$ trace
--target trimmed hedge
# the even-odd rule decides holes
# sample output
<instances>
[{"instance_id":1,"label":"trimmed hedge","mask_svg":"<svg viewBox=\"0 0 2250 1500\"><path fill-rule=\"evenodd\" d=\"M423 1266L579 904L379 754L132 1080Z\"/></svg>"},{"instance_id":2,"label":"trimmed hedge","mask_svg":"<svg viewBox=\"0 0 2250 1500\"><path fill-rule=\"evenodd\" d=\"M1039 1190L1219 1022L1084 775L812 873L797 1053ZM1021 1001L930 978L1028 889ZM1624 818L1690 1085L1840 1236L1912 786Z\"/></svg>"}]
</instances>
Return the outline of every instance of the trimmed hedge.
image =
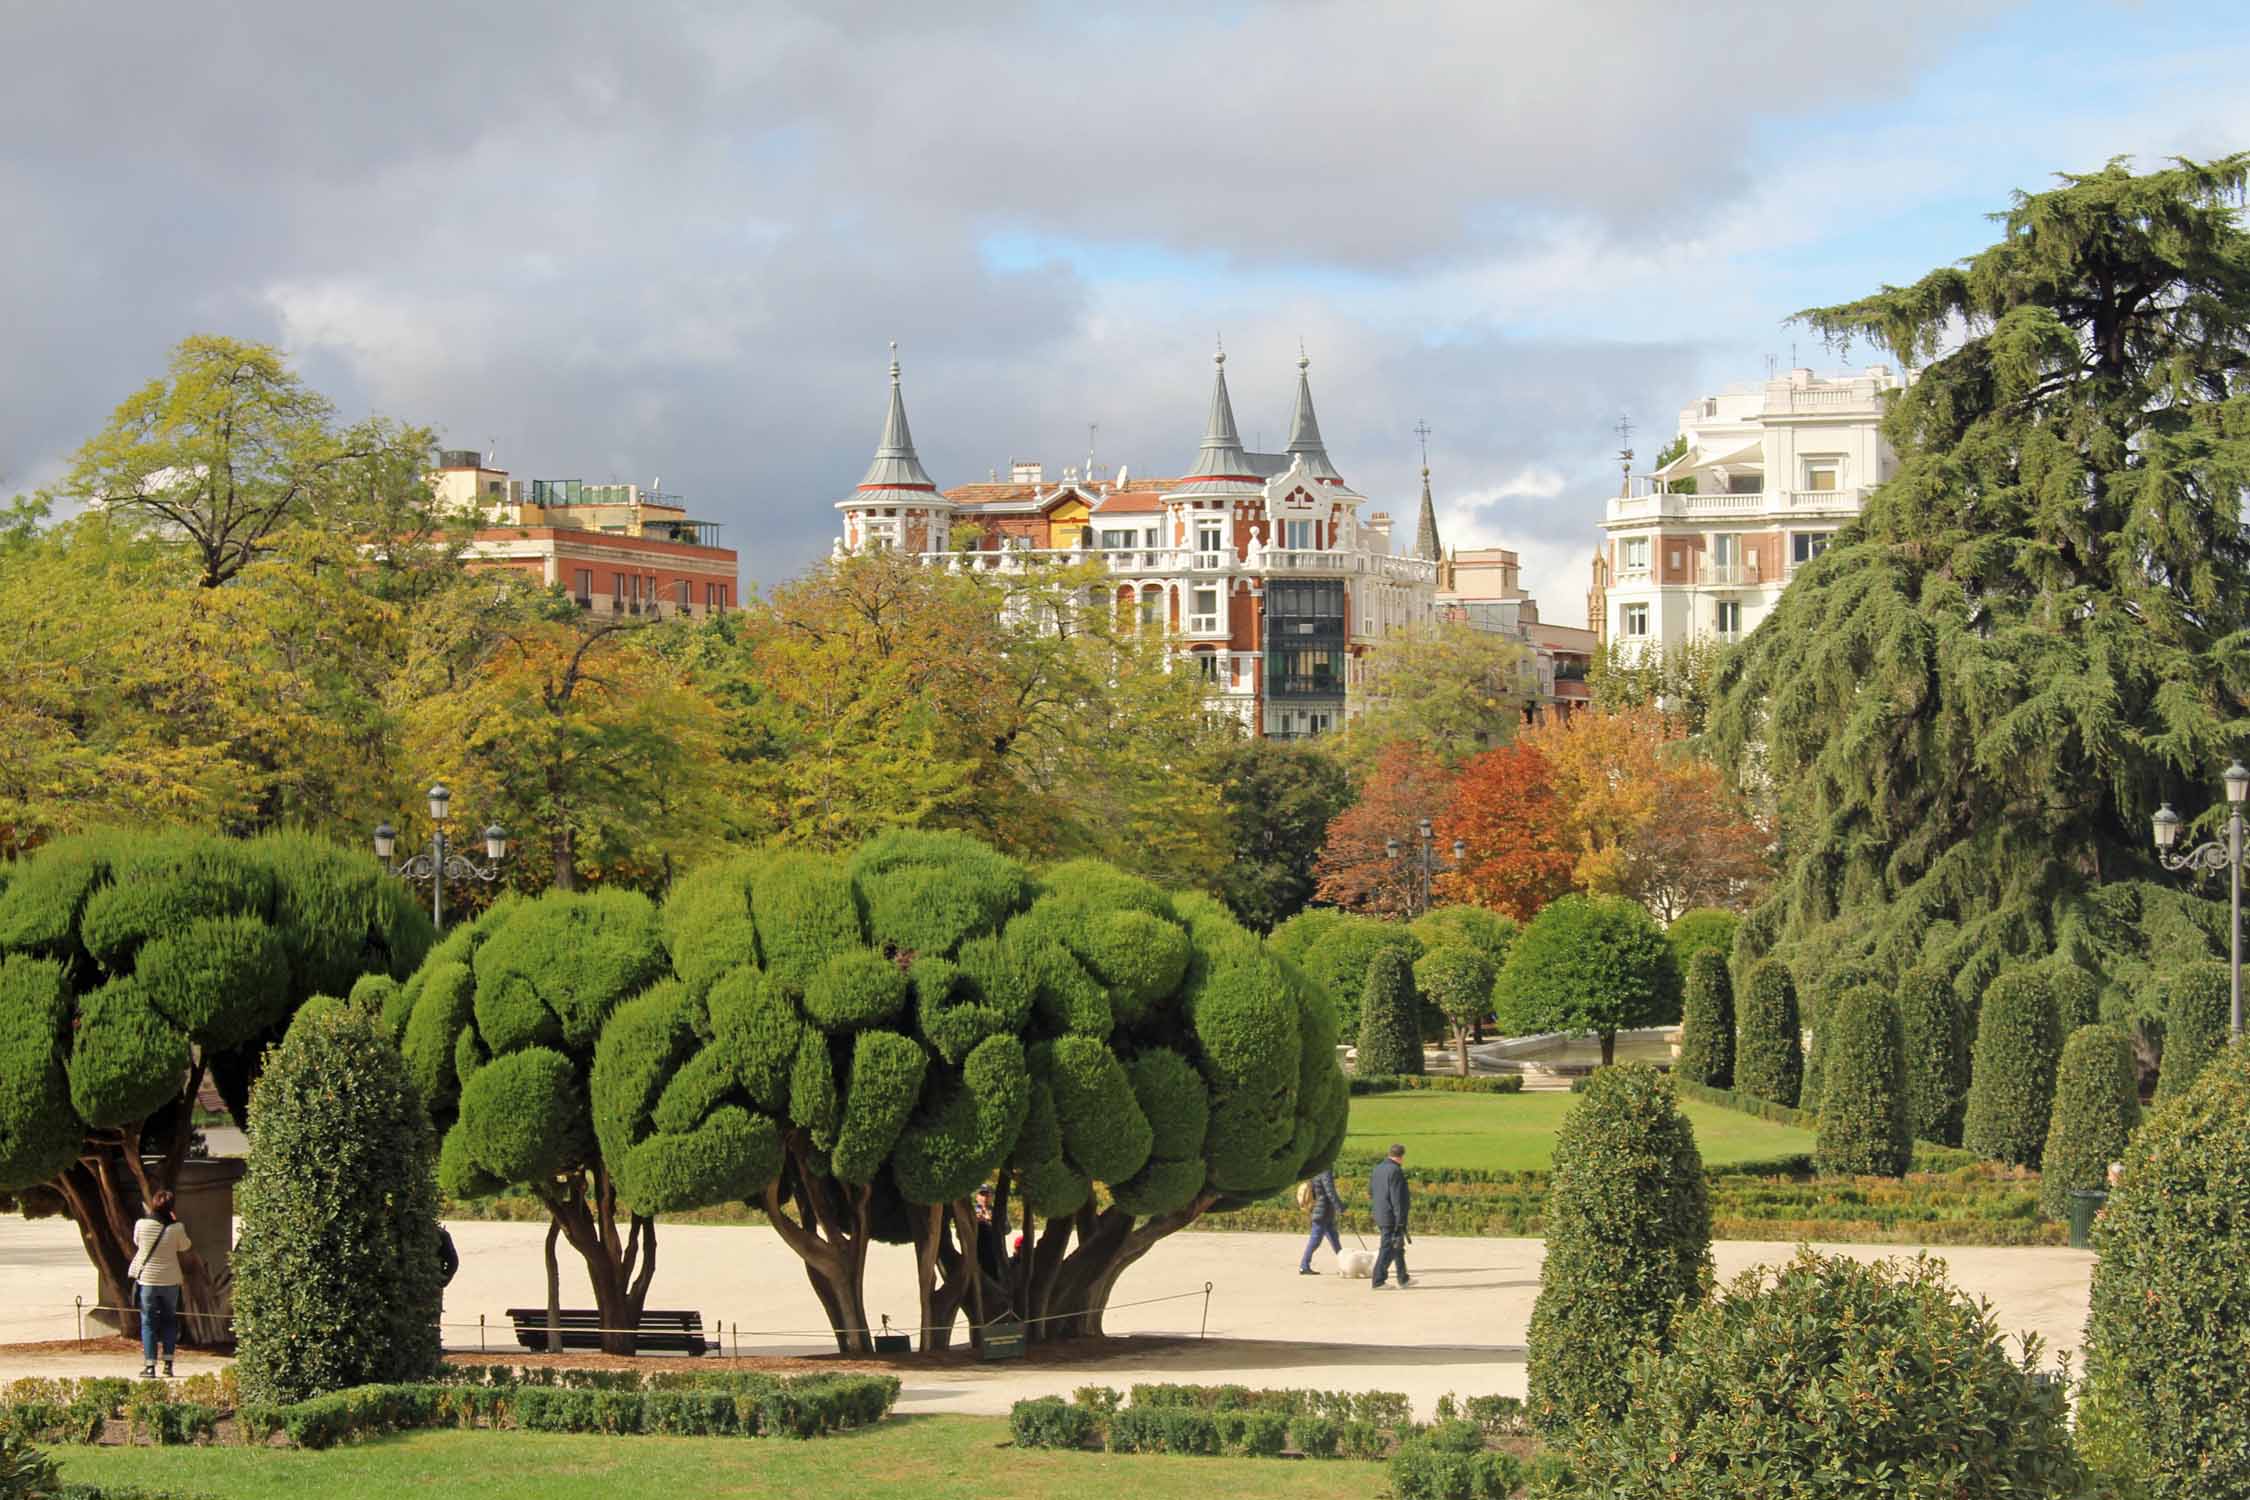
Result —
<instances>
[{"instance_id":1,"label":"trimmed hedge","mask_svg":"<svg viewBox=\"0 0 2250 1500\"><path fill-rule=\"evenodd\" d=\"M2139 1117L2136 1064L2130 1039L2121 1027L2095 1024L2073 1030L2066 1042L2059 1068L2051 1122L2042 1155L2040 1208L2052 1219L2067 1214L2070 1191L2105 1189L2109 1163L2120 1160Z\"/></svg>"},{"instance_id":2,"label":"trimmed hedge","mask_svg":"<svg viewBox=\"0 0 2250 1500\"><path fill-rule=\"evenodd\" d=\"M1679 1305L1702 1300L1711 1280L1709 1192L1692 1132L1665 1077L1643 1063L1601 1069L1558 1133L1546 1213L1546 1254L1530 1328L1528 1366L1530 1407L1542 1430L1553 1432L1620 1413L1630 1394L1622 1376L1628 1355L1645 1340L1662 1341Z\"/></svg>"},{"instance_id":3,"label":"trimmed hedge","mask_svg":"<svg viewBox=\"0 0 2250 1500\"><path fill-rule=\"evenodd\" d=\"M1369 966L1376 952L1392 947L1402 950L1410 963L1425 952L1423 941L1410 928L1377 918L1325 908L1312 908L1279 923L1268 940L1271 949L1301 969L1333 1001L1341 1034L1356 1038L1361 1027L1360 1009Z\"/></svg>"},{"instance_id":4,"label":"trimmed hedge","mask_svg":"<svg viewBox=\"0 0 2250 1500\"><path fill-rule=\"evenodd\" d=\"M2242 1330L2250 1327L2250 1220L2241 1209L2250 1199L2250 1049L2235 1045L2214 1060L2182 1094L2157 1108L2132 1137L2123 1157L2124 1171L2094 1229L2095 1263L2086 1340L2086 1385L2081 1404L2081 1432L2088 1451L2106 1471L2156 1500L2193 1500L2250 1493L2250 1363L2243 1358Z\"/></svg>"},{"instance_id":5,"label":"trimmed hedge","mask_svg":"<svg viewBox=\"0 0 2250 1500\"><path fill-rule=\"evenodd\" d=\"M1674 1072L1688 1081L1721 1089L1732 1087L1734 1074L1735 1010L1726 953L1717 946L1695 947L1687 964L1687 982L1681 1048Z\"/></svg>"},{"instance_id":6,"label":"trimmed hedge","mask_svg":"<svg viewBox=\"0 0 2250 1500\"><path fill-rule=\"evenodd\" d=\"M1903 1177L1911 1162L1912 1142L1908 1123L1900 1020L1895 1005L1881 990L1862 986L1831 1001L1822 1051L1827 1059L1816 1159L1822 1173Z\"/></svg>"},{"instance_id":7,"label":"trimmed hedge","mask_svg":"<svg viewBox=\"0 0 2250 1500\"><path fill-rule=\"evenodd\" d=\"M1521 1074L1459 1076L1455 1075L1361 1075L1355 1073L1347 1082L1351 1096L1420 1091L1495 1094L1515 1094L1523 1091L1525 1080Z\"/></svg>"},{"instance_id":8,"label":"trimmed hedge","mask_svg":"<svg viewBox=\"0 0 2250 1500\"><path fill-rule=\"evenodd\" d=\"M1792 1109L1799 1104L1803 1074L1802 1027L1794 981L1784 962L1769 957L1754 965L1747 976L1740 1012L1740 1036L1736 1056L1735 1080L1738 1090Z\"/></svg>"},{"instance_id":9,"label":"trimmed hedge","mask_svg":"<svg viewBox=\"0 0 2250 1500\"><path fill-rule=\"evenodd\" d=\"M1968 1018L1947 976L1919 967L1906 973L1899 982L1897 996L1905 1058L1908 1128L1916 1139L1958 1146L1970 1074Z\"/></svg>"},{"instance_id":10,"label":"trimmed hedge","mask_svg":"<svg viewBox=\"0 0 2250 1500\"><path fill-rule=\"evenodd\" d=\"M1999 973L1986 989L1980 1009L1972 1078L1963 1127L1963 1147L1990 1159L2037 1168L2052 1112L2056 1068L2061 1046L2054 1003L2045 974L2034 968L2020 968Z\"/></svg>"},{"instance_id":11,"label":"trimmed hedge","mask_svg":"<svg viewBox=\"0 0 2250 1500\"><path fill-rule=\"evenodd\" d=\"M1383 947L1373 955L1367 967L1360 1011L1361 1018L1355 1069L1373 1075L1412 1075L1424 1072L1413 968L1405 954L1396 947Z\"/></svg>"},{"instance_id":12,"label":"trimmed hedge","mask_svg":"<svg viewBox=\"0 0 2250 1500\"><path fill-rule=\"evenodd\" d=\"M2231 1021L2231 973L2226 963L2210 962L2190 965L2165 977L2168 993L2163 1048L2155 1097L2159 1104L2186 1092L2206 1065L2225 1048Z\"/></svg>"}]
</instances>

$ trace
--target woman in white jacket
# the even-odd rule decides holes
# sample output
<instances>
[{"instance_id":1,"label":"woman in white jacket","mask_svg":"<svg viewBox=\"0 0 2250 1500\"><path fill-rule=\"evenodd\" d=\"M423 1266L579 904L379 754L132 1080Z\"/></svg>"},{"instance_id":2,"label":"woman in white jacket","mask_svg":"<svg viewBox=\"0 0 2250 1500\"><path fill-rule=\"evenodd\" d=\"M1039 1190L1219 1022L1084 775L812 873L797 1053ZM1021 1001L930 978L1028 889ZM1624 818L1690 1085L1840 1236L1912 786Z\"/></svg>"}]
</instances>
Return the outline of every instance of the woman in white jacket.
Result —
<instances>
[{"instance_id":1,"label":"woman in white jacket","mask_svg":"<svg viewBox=\"0 0 2250 1500\"><path fill-rule=\"evenodd\" d=\"M178 1334L182 1292L181 1255L193 1247L185 1227L174 1215L174 1195L166 1189L151 1194L144 1216L135 1225L136 1254L127 1275L137 1282L144 1360L143 1379L156 1377L159 1344L161 1343L163 1376L171 1378Z\"/></svg>"}]
</instances>

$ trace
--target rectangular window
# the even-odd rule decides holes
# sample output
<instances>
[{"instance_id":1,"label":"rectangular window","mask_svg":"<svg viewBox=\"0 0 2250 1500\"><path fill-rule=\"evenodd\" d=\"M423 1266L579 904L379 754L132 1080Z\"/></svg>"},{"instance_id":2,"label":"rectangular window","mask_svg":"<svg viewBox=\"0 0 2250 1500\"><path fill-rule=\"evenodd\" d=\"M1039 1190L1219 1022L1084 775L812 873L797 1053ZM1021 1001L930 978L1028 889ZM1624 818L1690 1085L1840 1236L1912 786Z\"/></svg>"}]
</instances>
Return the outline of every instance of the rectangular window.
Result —
<instances>
[{"instance_id":1,"label":"rectangular window","mask_svg":"<svg viewBox=\"0 0 2250 1500\"><path fill-rule=\"evenodd\" d=\"M1646 572L1649 567L1650 548L1649 539L1645 537L1629 537L1623 541L1621 569L1630 572Z\"/></svg>"},{"instance_id":2,"label":"rectangular window","mask_svg":"<svg viewBox=\"0 0 2250 1500\"><path fill-rule=\"evenodd\" d=\"M1212 522L1198 523L1197 532L1196 550L1203 552L1216 552L1224 549L1223 529L1220 523Z\"/></svg>"},{"instance_id":3,"label":"rectangular window","mask_svg":"<svg viewBox=\"0 0 2250 1500\"><path fill-rule=\"evenodd\" d=\"M1792 532L1792 562L1796 564L1806 563L1825 552L1833 533L1822 532Z\"/></svg>"},{"instance_id":4,"label":"rectangular window","mask_svg":"<svg viewBox=\"0 0 2250 1500\"><path fill-rule=\"evenodd\" d=\"M1284 522L1285 547L1289 550L1317 550L1320 545L1318 538L1319 527L1316 521L1292 521Z\"/></svg>"},{"instance_id":5,"label":"rectangular window","mask_svg":"<svg viewBox=\"0 0 2250 1500\"><path fill-rule=\"evenodd\" d=\"M1727 492L1731 494L1762 494L1762 473L1729 473L1727 481Z\"/></svg>"},{"instance_id":6,"label":"rectangular window","mask_svg":"<svg viewBox=\"0 0 2250 1500\"><path fill-rule=\"evenodd\" d=\"M1220 595L1217 586L1199 585L1191 590L1189 629L1191 633L1215 633L1219 628Z\"/></svg>"},{"instance_id":7,"label":"rectangular window","mask_svg":"<svg viewBox=\"0 0 2250 1500\"><path fill-rule=\"evenodd\" d=\"M593 588L591 569L577 569L574 575L574 595L581 605L590 604Z\"/></svg>"},{"instance_id":8,"label":"rectangular window","mask_svg":"<svg viewBox=\"0 0 2250 1500\"><path fill-rule=\"evenodd\" d=\"M1196 655L1201 678L1207 683L1216 684L1220 679L1218 654L1214 652L1203 652Z\"/></svg>"},{"instance_id":9,"label":"rectangular window","mask_svg":"<svg viewBox=\"0 0 2250 1500\"><path fill-rule=\"evenodd\" d=\"M1739 536L1732 534L1720 534L1712 538L1712 561L1720 567L1731 567L1741 560L1741 542Z\"/></svg>"},{"instance_id":10,"label":"rectangular window","mask_svg":"<svg viewBox=\"0 0 2250 1500\"><path fill-rule=\"evenodd\" d=\"M1839 488L1839 467L1832 463L1808 465L1806 489L1815 492L1833 492Z\"/></svg>"},{"instance_id":11,"label":"rectangular window","mask_svg":"<svg viewBox=\"0 0 2250 1500\"><path fill-rule=\"evenodd\" d=\"M676 600L682 607L691 603L691 586L688 580L683 579L676 582Z\"/></svg>"},{"instance_id":12,"label":"rectangular window","mask_svg":"<svg viewBox=\"0 0 2250 1500\"><path fill-rule=\"evenodd\" d=\"M1715 605L1715 624L1718 634L1724 638L1731 639L1739 635L1741 628L1741 606L1739 602L1723 601Z\"/></svg>"},{"instance_id":13,"label":"rectangular window","mask_svg":"<svg viewBox=\"0 0 2250 1500\"><path fill-rule=\"evenodd\" d=\"M613 603L618 606L622 605L624 598L624 574L613 574Z\"/></svg>"},{"instance_id":14,"label":"rectangular window","mask_svg":"<svg viewBox=\"0 0 2250 1500\"><path fill-rule=\"evenodd\" d=\"M1646 637L1649 631L1649 617L1647 604L1627 604L1620 607L1620 634L1629 637Z\"/></svg>"},{"instance_id":15,"label":"rectangular window","mask_svg":"<svg viewBox=\"0 0 2250 1500\"><path fill-rule=\"evenodd\" d=\"M1106 529L1100 532L1100 546L1104 549L1125 549L1133 546L1133 532L1125 529Z\"/></svg>"}]
</instances>

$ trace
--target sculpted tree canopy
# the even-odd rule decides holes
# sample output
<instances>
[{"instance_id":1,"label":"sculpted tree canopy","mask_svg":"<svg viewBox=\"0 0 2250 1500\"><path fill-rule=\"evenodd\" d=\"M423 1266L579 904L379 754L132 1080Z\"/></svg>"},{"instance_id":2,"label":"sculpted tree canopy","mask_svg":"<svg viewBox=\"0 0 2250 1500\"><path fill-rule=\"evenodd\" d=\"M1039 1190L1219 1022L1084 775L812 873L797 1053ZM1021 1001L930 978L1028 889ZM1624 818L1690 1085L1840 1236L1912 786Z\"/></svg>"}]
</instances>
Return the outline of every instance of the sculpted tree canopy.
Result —
<instances>
[{"instance_id":1,"label":"sculpted tree canopy","mask_svg":"<svg viewBox=\"0 0 2250 1500\"><path fill-rule=\"evenodd\" d=\"M1832 547L1798 573L1767 621L1724 661L1709 740L1721 765L1772 792L1789 838L1784 876L1745 926L1740 959L1776 951L1808 969L1868 956L1890 975L1926 962L1971 1001L2008 962L2058 952L2105 978L2105 1014L2136 1004L2150 970L2204 957L2222 926L2151 859L2148 821L2160 800L2211 819L2215 770L2240 750L2250 674L2250 544L2240 520L2250 473L2250 241L2239 220L2250 155L2135 174L2119 162L2013 202L1995 246L1911 284L1800 316L1829 338L1873 340L1922 370L1884 418L1900 467Z\"/></svg>"},{"instance_id":2,"label":"sculpted tree canopy","mask_svg":"<svg viewBox=\"0 0 2250 1500\"><path fill-rule=\"evenodd\" d=\"M151 1191L176 1187L191 1141L194 1100L208 1077L241 1123L264 1049L309 996L343 994L365 975L405 975L420 960L433 934L409 892L368 859L299 835L271 835L245 843L185 833L112 834L60 840L9 866L0 898L0 1198L30 1214L66 1212L80 1229L106 1306L123 1307L134 1221ZM185 1292L186 1331L201 1338L225 1308L226 1292L193 1275Z\"/></svg>"}]
</instances>

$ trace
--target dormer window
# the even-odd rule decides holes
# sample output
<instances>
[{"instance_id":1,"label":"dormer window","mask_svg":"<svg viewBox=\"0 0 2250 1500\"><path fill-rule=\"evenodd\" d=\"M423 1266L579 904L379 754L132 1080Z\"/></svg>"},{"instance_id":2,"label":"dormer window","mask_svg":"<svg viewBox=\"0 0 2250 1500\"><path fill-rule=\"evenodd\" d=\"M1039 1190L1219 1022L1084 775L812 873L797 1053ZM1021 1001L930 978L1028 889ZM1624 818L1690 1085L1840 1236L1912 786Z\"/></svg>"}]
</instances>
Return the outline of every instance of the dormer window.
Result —
<instances>
[{"instance_id":1,"label":"dormer window","mask_svg":"<svg viewBox=\"0 0 2250 1500\"><path fill-rule=\"evenodd\" d=\"M1315 521L1288 520L1283 523L1284 545L1287 550L1306 551L1319 549L1319 523Z\"/></svg>"}]
</instances>

